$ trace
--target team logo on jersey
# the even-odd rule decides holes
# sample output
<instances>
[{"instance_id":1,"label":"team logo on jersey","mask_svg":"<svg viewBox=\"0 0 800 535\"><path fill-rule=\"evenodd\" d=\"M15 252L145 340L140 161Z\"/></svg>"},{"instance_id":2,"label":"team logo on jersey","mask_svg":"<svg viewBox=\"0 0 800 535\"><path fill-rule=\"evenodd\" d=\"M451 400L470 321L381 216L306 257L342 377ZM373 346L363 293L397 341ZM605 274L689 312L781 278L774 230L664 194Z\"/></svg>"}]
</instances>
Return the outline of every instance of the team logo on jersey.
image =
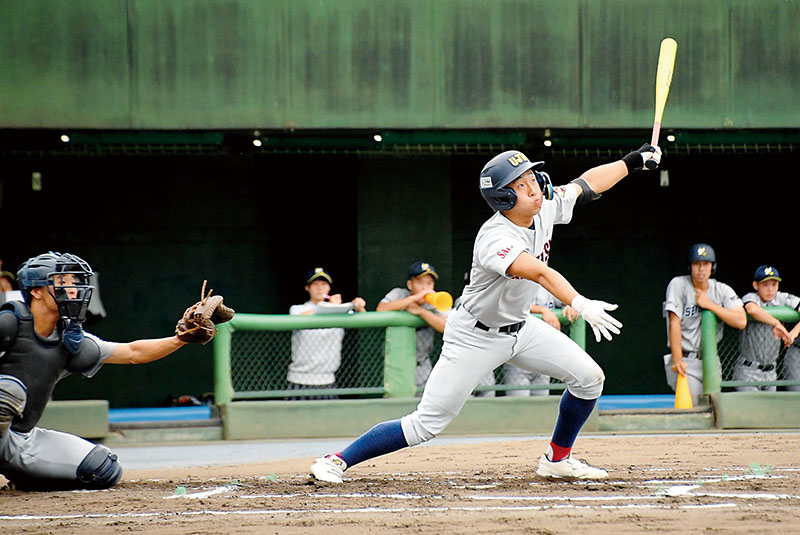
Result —
<instances>
[{"instance_id":1,"label":"team logo on jersey","mask_svg":"<svg viewBox=\"0 0 800 535\"><path fill-rule=\"evenodd\" d=\"M564 186L558 186L560 187L553 188L554 193L560 197L560 198L564 199L566 194L566 191Z\"/></svg>"},{"instance_id":2,"label":"team logo on jersey","mask_svg":"<svg viewBox=\"0 0 800 535\"><path fill-rule=\"evenodd\" d=\"M507 160L512 166L516 167L525 162L529 161L525 155L521 153L516 153L508 158Z\"/></svg>"},{"instance_id":3,"label":"team logo on jersey","mask_svg":"<svg viewBox=\"0 0 800 535\"><path fill-rule=\"evenodd\" d=\"M512 244L512 246L499 250L496 254L500 257L504 259L505 259L508 254L513 250L514 246Z\"/></svg>"}]
</instances>

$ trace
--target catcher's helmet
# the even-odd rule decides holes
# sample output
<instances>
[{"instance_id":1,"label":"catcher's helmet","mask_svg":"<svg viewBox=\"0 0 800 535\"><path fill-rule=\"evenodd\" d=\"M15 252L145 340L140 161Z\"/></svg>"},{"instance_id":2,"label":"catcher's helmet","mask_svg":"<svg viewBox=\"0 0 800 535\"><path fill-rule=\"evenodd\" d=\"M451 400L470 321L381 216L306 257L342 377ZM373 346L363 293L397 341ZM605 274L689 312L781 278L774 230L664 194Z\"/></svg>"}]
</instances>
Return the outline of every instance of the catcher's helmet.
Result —
<instances>
[{"instance_id":1,"label":"catcher's helmet","mask_svg":"<svg viewBox=\"0 0 800 535\"><path fill-rule=\"evenodd\" d=\"M692 262L701 261L708 261L712 263L712 274L716 271L717 263L714 249L710 245L703 243L697 243L692 246L690 250L688 260L690 266Z\"/></svg>"},{"instance_id":2,"label":"catcher's helmet","mask_svg":"<svg viewBox=\"0 0 800 535\"><path fill-rule=\"evenodd\" d=\"M544 165L544 161L532 162L521 152L512 150L504 152L494 157L486 164L481 172L479 182L480 192L491 208L496 211L510 210L515 206L517 199L516 193L506 187L529 169L533 170L545 199L549 200L553 198L553 191L551 182L548 174L537 170Z\"/></svg>"},{"instance_id":3,"label":"catcher's helmet","mask_svg":"<svg viewBox=\"0 0 800 535\"><path fill-rule=\"evenodd\" d=\"M57 303L61 316L67 319L82 322L85 318L94 287L89 284L92 270L88 263L76 255L58 253L50 251L29 259L20 266L17 275L21 291L27 304L31 305L31 290L40 287L46 287ZM66 290L73 288L77 291L76 296L71 298ZM63 277L69 274L73 277Z\"/></svg>"}]
</instances>

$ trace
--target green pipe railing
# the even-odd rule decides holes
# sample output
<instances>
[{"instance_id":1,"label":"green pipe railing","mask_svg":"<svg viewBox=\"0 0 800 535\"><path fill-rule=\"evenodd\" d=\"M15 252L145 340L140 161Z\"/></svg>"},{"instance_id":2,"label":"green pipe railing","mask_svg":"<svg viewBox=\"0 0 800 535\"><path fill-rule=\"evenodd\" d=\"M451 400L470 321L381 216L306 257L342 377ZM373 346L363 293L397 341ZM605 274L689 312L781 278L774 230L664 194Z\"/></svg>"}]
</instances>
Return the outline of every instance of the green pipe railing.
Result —
<instances>
[{"instance_id":1,"label":"green pipe railing","mask_svg":"<svg viewBox=\"0 0 800 535\"><path fill-rule=\"evenodd\" d=\"M236 331L290 331L300 329L325 328L385 328L384 383L383 387L343 388L314 390L315 395L380 394L390 397L413 397L417 392L414 377L416 362L416 329L427 324L419 317L404 311L387 312L369 312L353 314L295 315L273 315L238 313L231 321L218 326L218 335L213 339L214 361L214 381L215 403L220 406L236 399L255 399L287 397L297 395L297 391L285 390L274 390L267 392L251 392L235 391L232 379L231 355L232 337ZM585 349L585 321L580 317L570 325L570 336L581 348ZM511 385L482 386L475 390L508 390L521 388ZM523 387L527 389L559 389L559 385L534 385ZM561 309L554 310L562 324L570 324L563 315Z\"/></svg>"},{"instance_id":2,"label":"green pipe railing","mask_svg":"<svg viewBox=\"0 0 800 535\"><path fill-rule=\"evenodd\" d=\"M722 380L716 335L718 317L712 312L704 310L702 314L701 339L704 394L712 394L721 392L722 387L753 386L761 385L780 386L791 386L800 385L799 380L753 381L734 381ZM764 310L782 322L791 323L800 321L800 313L792 308L784 306L767 306ZM755 321L748 314L748 321Z\"/></svg>"}]
</instances>

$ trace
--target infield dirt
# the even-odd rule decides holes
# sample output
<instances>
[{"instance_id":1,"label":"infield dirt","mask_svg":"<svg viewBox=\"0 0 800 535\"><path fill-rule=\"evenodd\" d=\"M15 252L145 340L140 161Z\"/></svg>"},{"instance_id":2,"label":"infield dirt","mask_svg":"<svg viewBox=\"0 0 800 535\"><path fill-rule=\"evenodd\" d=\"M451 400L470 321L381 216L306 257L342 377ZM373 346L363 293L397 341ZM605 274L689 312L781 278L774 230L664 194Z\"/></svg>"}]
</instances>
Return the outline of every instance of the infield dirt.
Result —
<instances>
[{"instance_id":1,"label":"infield dirt","mask_svg":"<svg viewBox=\"0 0 800 535\"><path fill-rule=\"evenodd\" d=\"M800 433L726 433L710 434L581 437L575 445L574 455L609 470L609 479L601 482L544 481L535 476L536 464L547 443L544 439L435 446L412 448L363 463L346 472L344 485L316 483L307 475L312 458L235 466L126 471L120 484L109 491L28 493L7 489L0 490L0 523L5 533L77 535L129 532L172 534L315 534L360 533L471 534L475 533L620 535L633 533L800 534Z\"/></svg>"}]
</instances>

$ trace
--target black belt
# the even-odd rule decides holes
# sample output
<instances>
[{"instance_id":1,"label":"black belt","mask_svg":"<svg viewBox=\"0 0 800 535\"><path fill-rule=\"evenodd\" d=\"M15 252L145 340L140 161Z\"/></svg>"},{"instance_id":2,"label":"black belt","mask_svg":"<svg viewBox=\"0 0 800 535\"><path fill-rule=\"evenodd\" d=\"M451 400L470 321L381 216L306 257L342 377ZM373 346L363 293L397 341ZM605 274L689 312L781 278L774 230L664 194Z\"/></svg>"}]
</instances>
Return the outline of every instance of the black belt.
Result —
<instances>
[{"instance_id":1,"label":"black belt","mask_svg":"<svg viewBox=\"0 0 800 535\"><path fill-rule=\"evenodd\" d=\"M518 331L523 327L527 320L520 321L520 322L503 326L498 328L498 332L508 334L512 334ZM485 331L489 331L493 328L487 326L478 320L476 323L476 327Z\"/></svg>"},{"instance_id":2,"label":"black belt","mask_svg":"<svg viewBox=\"0 0 800 535\"><path fill-rule=\"evenodd\" d=\"M742 363L746 366L751 367L755 367L762 371L767 372L771 371L776 368L776 364L763 365L757 364L748 360L743 360Z\"/></svg>"}]
</instances>

